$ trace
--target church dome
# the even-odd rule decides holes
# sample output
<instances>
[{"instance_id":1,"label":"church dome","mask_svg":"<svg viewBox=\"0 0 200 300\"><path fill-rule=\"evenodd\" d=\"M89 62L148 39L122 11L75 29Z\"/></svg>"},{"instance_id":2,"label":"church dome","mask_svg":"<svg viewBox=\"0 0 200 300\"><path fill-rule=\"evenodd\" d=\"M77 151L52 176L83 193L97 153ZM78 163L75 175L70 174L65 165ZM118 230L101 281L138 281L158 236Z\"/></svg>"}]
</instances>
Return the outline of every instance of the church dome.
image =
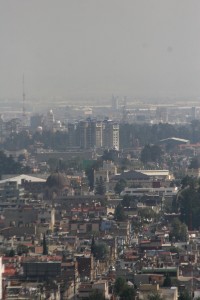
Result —
<instances>
[{"instance_id":1,"label":"church dome","mask_svg":"<svg viewBox=\"0 0 200 300\"><path fill-rule=\"evenodd\" d=\"M67 185L67 181L65 177L62 173L58 172L55 172L51 174L47 179L46 183L49 188L55 188L62 189Z\"/></svg>"}]
</instances>

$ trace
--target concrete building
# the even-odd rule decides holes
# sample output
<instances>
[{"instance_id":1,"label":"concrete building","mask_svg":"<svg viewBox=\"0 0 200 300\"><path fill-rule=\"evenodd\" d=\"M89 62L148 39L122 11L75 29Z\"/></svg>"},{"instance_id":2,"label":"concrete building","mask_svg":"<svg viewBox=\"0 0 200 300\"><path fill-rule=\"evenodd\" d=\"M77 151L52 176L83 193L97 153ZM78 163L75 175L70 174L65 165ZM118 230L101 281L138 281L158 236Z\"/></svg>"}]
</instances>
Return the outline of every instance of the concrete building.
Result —
<instances>
[{"instance_id":1,"label":"concrete building","mask_svg":"<svg viewBox=\"0 0 200 300\"><path fill-rule=\"evenodd\" d=\"M79 122L77 128L77 132L79 143L80 148L84 149L95 148L101 148L102 146L102 122L88 119L88 120Z\"/></svg>"},{"instance_id":2,"label":"concrete building","mask_svg":"<svg viewBox=\"0 0 200 300\"><path fill-rule=\"evenodd\" d=\"M82 255L78 255L76 258L76 259L78 266L78 272L80 276L80 278L88 278L89 280L93 280L95 275L94 260L93 256L91 255L86 255L88 256Z\"/></svg>"},{"instance_id":3,"label":"concrete building","mask_svg":"<svg viewBox=\"0 0 200 300\"><path fill-rule=\"evenodd\" d=\"M23 265L23 273L26 278L31 278L39 280L50 278L54 278L57 276L61 275L61 262L55 261L26 261L28 262L23 262L22 267Z\"/></svg>"},{"instance_id":4,"label":"concrete building","mask_svg":"<svg viewBox=\"0 0 200 300\"><path fill-rule=\"evenodd\" d=\"M106 280L101 280L92 283L88 283L86 282L81 284L79 288L79 293L78 295L79 299L85 299L89 297L94 291L97 291L102 294L105 299L110 299L110 297L108 289L108 281Z\"/></svg>"},{"instance_id":5,"label":"concrete building","mask_svg":"<svg viewBox=\"0 0 200 300\"><path fill-rule=\"evenodd\" d=\"M107 149L114 148L119 149L119 124L113 122L109 120L104 121L100 121L89 119L78 122L77 124L68 124L69 147L73 147L78 146L82 149L101 148L109 148Z\"/></svg>"},{"instance_id":6,"label":"concrete building","mask_svg":"<svg viewBox=\"0 0 200 300\"><path fill-rule=\"evenodd\" d=\"M19 204L22 199L24 196L24 189L15 181L7 181L4 183L0 183L0 196L1 204L5 203L6 202L11 204L12 203Z\"/></svg>"},{"instance_id":7,"label":"concrete building","mask_svg":"<svg viewBox=\"0 0 200 300\"><path fill-rule=\"evenodd\" d=\"M102 133L103 135L102 128L102 122L97 122L94 124L95 128L95 147L97 148L101 148L103 144L103 138Z\"/></svg>"},{"instance_id":8,"label":"concrete building","mask_svg":"<svg viewBox=\"0 0 200 300\"><path fill-rule=\"evenodd\" d=\"M77 142L76 136L77 124L69 123L68 126L68 135L69 147L73 147L77 146L78 143Z\"/></svg>"},{"instance_id":9,"label":"concrete building","mask_svg":"<svg viewBox=\"0 0 200 300\"><path fill-rule=\"evenodd\" d=\"M199 178L200 176L200 168L195 168L197 169L192 168L188 168L186 172L186 174L187 176Z\"/></svg>"},{"instance_id":10,"label":"concrete building","mask_svg":"<svg viewBox=\"0 0 200 300\"><path fill-rule=\"evenodd\" d=\"M105 120L103 123L103 146L106 148L110 149L112 148L119 149L119 124L111 121L109 120Z\"/></svg>"},{"instance_id":11,"label":"concrete building","mask_svg":"<svg viewBox=\"0 0 200 300\"><path fill-rule=\"evenodd\" d=\"M111 161L104 161L103 163L103 167L98 170L95 170L94 173L94 180L95 186L99 181L103 180L104 184L105 182L106 191L109 191L109 178L117 174L117 168L113 162Z\"/></svg>"},{"instance_id":12,"label":"concrete building","mask_svg":"<svg viewBox=\"0 0 200 300\"><path fill-rule=\"evenodd\" d=\"M159 285L157 284L141 284L139 290L139 299L142 300L147 300L151 294L154 295L159 294L162 299L169 300L177 300L178 298L178 289L177 287L165 288L159 288Z\"/></svg>"},{"instance_id":13,"label":"concrete building","mask_svg":"<svg viewBox=\"0 0 200 300\"><path fill-rule=\"evenodd\" d=\"M49 130L53 130L54 125L55 121L53 110L49 110L46 117L45 124L47 129Z\"/></svg>"}]
</instances>

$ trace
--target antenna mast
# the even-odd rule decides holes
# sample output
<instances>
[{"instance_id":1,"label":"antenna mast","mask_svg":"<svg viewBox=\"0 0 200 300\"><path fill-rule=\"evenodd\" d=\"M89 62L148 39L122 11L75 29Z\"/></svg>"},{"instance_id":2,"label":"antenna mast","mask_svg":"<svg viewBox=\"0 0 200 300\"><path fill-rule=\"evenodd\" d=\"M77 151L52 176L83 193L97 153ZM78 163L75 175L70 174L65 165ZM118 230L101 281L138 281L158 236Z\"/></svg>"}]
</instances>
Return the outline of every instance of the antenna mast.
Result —
<instances>
[{"instance_id":1,"label":"antenna mast","mask_svg":"<svg viewBox=\"0 0 200 300\"><path fill-rule=\"evenodd\" d=\"M24 118L26 114L25 111L25 94L24 81L24 73L23 75L23 80L22 84L23 86L23 96L22 94L23 98L23 101L22 114Z\"/></svg>"},{"instance_id":2,"label":"antenna mast","mask_svg":"<svg viewBox=\"0 0 200 300\"><path fill-rule=\"evenodd\" d=\"M22 84L22 103L23 101L22 106L22 129L25 129L26 127L26 122L27 124L26 119L26 115L25 104L25 100L26 96L25 95L25 84L24 75L23 73Z\"/></svg>"}]
</instances>

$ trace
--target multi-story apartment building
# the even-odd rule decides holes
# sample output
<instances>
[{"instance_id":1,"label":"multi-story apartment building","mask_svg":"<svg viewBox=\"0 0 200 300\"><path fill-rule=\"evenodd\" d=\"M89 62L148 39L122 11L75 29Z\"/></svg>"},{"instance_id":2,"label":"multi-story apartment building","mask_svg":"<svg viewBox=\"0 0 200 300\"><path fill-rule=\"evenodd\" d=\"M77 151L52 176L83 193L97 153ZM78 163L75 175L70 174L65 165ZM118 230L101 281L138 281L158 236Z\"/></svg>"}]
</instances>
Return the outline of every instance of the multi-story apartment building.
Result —
<instances>
[{"instance_id":1,"label":"multi-story apartment building","mask_svg":"<svg viewBox=\"0 0 200 300\"><path fill-rule=\"evenodd\" d=\"M78 144L76 136L78 135L76 134L77 128L77 124L73 123L68 123L68 137L69 147L76 147Z\"/></svg>"},{"instance_id":2,"label":"multi-story apartment building","mask_svg":"<svg viewBox=\"0 0 200 300\"><path fill-rule=\"evenodd\" d=\"M55 121L54 114L52 110L49 110L46 116L45 123L45 125L46 129L51 130L53 130L54 125Z\"/></svg>"},{"instance_id":3,"label":"multi-story apartment building","mask_svg":"<svg viewBox=\"0 0 200 300\"><path fill-rule=\"evenodd\" d=\"M78 146L83 149L98 148L114 148L119 149L119 124L113 122L109 120L103 121L99 121L88 119L87 120L81 121L77 125L73 124L69 124L68 126L69 144L72 148L72 146Z\"/></svg>"},{"instance_id":4,"label":"multi-story apartment building","mask_svg":"<svg viewBox=\"0 0 200 300\"><path fill-rule=\"evenodd\" d=\"M109 120L105 120L103 123L103 146L106 148L114 148L119 149L119 124L111 121Z\"/></svg>"}]
</instances>

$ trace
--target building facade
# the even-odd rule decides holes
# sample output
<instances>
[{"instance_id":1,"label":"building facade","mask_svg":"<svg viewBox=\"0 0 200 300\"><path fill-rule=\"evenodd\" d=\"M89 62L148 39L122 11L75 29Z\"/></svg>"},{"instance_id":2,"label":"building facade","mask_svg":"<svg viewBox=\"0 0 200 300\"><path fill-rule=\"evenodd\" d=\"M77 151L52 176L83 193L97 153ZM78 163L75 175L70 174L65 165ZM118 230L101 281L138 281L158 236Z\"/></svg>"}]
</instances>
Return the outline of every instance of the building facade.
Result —
<instances>
[{"instance_id":1,"label":"building facade","mask_svg":"<svg viewBox=\"0 0 200 300\"><path fill-rule=\"evenodd\" d=\"M75 124L68 124L68 129L69 143L70 147L79 147L82 149L100 148L111 149L119 149L119 124L109 120L100 121L89 119L78 122L75 126Z\"/></svg>"}]
</instances>

